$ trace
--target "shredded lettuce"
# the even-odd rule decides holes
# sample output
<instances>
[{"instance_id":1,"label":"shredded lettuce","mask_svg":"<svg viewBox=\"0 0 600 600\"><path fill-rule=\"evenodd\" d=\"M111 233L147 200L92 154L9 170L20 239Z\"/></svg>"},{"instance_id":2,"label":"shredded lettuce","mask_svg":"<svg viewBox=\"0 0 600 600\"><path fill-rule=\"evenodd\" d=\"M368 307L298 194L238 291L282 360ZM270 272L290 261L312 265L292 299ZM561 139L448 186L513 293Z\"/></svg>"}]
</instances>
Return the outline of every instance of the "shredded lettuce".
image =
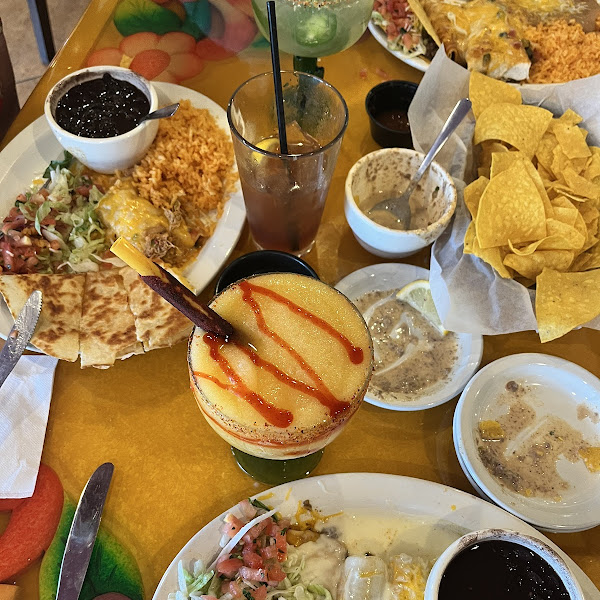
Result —
<instances>
[{"instance_id":1,"label":"shredded lettuce","mask_svg":"<svg viewBox=\"0 0 600 600\"><path fill-rule=\"evenodd\" d=\"M33 184L25 195L26 201L15 203L28 220L33 221L37 233L56 246L43 252L38 252L39 272L51 272L59 268L69 267L70 271L79 272L98 271L100 263L105 262L102 255L108 249L104 227L98 216L96 209L103 196L102 192L95 186L89 187L91 182L87 176L81 174L81 165L65 152L65 158L61 161L52 161L44 175L51 181L47 184L48 197L41 205L31 200L33 195L41 190L40 184ZM87 196L78 192L80 188L90 188ZM54 219L47 224L41 224L50 215Z\"/></svg>"},{"instance_id":2,"label":"shredded lettuce","mask_svg":"<svg viewBox=\"0 0 600 600\"><path fill-rule=\"evenodd\" d=\"M185 600L189 598L194 598L207 593L210 584L213 579L219 581L219 577L214 577L214 571L206 571L203 562L199 560L194 562L191 573L184 567L183 561L179 561L177 569L179 589L175 592L168 593L168 600Z\"/></svg>"},{"instance_id":3,"label":"shredded lettuce","mask_svg":"<svg viewBox=\"0 0 600 600\"><path fill-rule=\"evenodd\" d=\"M44 173L43 177L47 179L50 178L50 173L57 169L68 169L70 166L74 158L72 154L65 150L62 161L51 161Z\"/></svg>"}]
</instances>

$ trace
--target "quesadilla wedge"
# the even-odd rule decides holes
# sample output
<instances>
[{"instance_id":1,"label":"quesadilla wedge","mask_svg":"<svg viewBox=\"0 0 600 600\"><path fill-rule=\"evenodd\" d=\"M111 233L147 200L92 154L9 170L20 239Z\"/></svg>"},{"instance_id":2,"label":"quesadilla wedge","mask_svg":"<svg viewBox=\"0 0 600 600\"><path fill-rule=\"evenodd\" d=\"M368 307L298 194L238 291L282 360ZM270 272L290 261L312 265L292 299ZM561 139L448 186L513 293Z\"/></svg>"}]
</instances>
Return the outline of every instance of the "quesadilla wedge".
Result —
<instances>
[{"instance_id":1,"label":"quesadilla wedge","mask_svg":"<svg viewBox=\"0 0 600 600\"><path fill-rule=\"evenodd\" d=\"M133 269L126 267L120 270L123 280L124 286L127 292L130 307L135 319L137 338L143 345L145 351L163 347L168 347L188 338L194 325L181 313L144 283Z\"/></svg>"},{"instance_id":2,"label":"quesadilla wedge","mask_svg":"<svg viewBox=\"0 0 600 600\"><path fill-rule=\"evenodd\" d=\"M127 296L119 270L112 269L108 271L88 273L85 276L85 283L81 321L81 337L80 341L81 367L93 366L103 368L113 365L116 359L143 353L143 346L137 339L134 318L128 307Z\"/></svg>"},{"instance_id":3,"label":"quesadilla wedge","mask_svg":"<svg viewBox=\"0 0 600 600\"><path fill-rule=\"evenodd\" d=\"M34 274L14 275L0 275L0 290L14 319L17 316L30 294L37 289L43 293L43 303L39 321L31 343L44 353L71 362L76 361L79 353L80 343L80 329L85 275L78 274L70 275L59 275Z\"/></svg>"}]
</instances>

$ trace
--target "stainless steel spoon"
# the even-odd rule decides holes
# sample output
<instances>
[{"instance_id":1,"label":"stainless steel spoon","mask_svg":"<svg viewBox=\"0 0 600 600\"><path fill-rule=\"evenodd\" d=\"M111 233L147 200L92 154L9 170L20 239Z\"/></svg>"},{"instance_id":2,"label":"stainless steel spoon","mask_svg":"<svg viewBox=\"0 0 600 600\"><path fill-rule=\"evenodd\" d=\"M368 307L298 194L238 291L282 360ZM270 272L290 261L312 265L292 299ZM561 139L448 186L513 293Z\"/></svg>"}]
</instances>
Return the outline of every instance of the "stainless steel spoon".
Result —
<instances>
[{"instance_id":1,"label":"stainless steel spoon","mask_svg":"<svg viewBox=\"0 0 600 600\"><path fill-rule=\"evenodd\" d=\"M150 113L145 116L139 121L138 125L142 123L147 120L158 119L173 116L178 109L180 105L179 103L174 103L176 104L169 105L156 110Z\"/></svg>"},{"instance_id":2,"label":"stainless steel spoon","mask_svg":"<svg viewBox=\"0 0 600 600\"><path fill-rule=\"evenodd\" d=\"M392 198L381 201L376 204L367 212L367 216L372 217L374 212L381 211L388 211L398 220L398 229L410 229L411 213L409 199L415 188L435 157L452 134L464 118L471 108L471 102L468 98L464 98L458 101L445 123L440 133L434 142L419 168L412 177L407 188L400 197Z\"/></svg>"}]
</instances>

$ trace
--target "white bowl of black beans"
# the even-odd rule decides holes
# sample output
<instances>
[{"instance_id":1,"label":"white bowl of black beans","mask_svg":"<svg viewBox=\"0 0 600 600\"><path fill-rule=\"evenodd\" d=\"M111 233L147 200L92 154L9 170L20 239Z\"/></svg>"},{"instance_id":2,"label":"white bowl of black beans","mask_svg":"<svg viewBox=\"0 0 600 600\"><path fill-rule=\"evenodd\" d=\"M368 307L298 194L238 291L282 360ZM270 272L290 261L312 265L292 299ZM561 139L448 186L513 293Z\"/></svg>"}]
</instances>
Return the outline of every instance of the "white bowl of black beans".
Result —
<instances>
[{"instance_id":1,"label":"white bowl of black beans","mask_svg":"<svg viewBox=\"0 0 600 600\"><path fill-rule=\"evenodd\" d=\"M158 99L155 89L145 78L126 68L106 66L96 66L73 72L58 82L47 95L44 108L46 118L52 131L62 147L91 169L101 173L111 173L131 167L143 157L152 143L158 130L158 121L152 120L138 123L144 116L158 108Z\"/></svg>"},{"instance_id":2,"label":"white bowl of black beans","mask_svg":"<svg viewBox=\"0 0 600 600\"><path fill-rule=\"evenodd\" d=\"M542 599L547 600L584 600L583 592L568 566L555 549L540 539L505 529L486 529L466 534L449 546L436 561L428 577L423 600L453 600L457 598L464 600L506 600Z\"/></svg>"}]
</instances>

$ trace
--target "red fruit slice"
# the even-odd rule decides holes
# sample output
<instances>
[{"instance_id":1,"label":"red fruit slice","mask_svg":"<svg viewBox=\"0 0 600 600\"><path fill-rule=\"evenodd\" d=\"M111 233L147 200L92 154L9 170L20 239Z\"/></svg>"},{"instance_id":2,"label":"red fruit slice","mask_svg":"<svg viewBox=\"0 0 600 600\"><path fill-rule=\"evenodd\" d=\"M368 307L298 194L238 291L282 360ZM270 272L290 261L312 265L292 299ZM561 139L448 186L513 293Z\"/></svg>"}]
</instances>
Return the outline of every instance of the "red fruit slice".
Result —
<instances>
[{"instance_id":1,"label":"red fruit slice","mask_svg":"<svg viewBox=\"0 0 600 600\"><path fill-rule=\"evenodd\" d=\"M164 51L171 55L181 53L194 53L196 42L193 36L183 32L169 32L162 36L158 42L156 48Z\"/></svg>"},{"instance_id":2,"label":"red fruit slice","mask_svg":"<svg viewBox=\"0 0 600 600\"><path fill-rule=\"evenodd\" d=\"M55 534L63 508L64 496L62 485L56 473L48 466L41 463L33 496L24 500L13 509L8 525L0 538L0 583L10 579L30 565L35 560L40 557L50 544Z\"/></svg>"},{"instance_id":3,"label":"red fruit slice","mask_svg":"<svg viewBox=\"0 0 600 600\"><path fill-rule=\"evenodd\" d=\"M14 510L17 506L28 499L0 499L0 512L10 511Z\"/></svg>"},{"instance_id":4,"label":"red fruit slice","mask_svg":"<svg viewBox=\"0 0 600 600\"><path fill-rule=\"evenodd\" d=\"M171 61L167 70L171 74L179 81L189 79L199 74L204 69L204 61L195 54L189 53L185 53L183 54L175 54L171 56Z\"/></svg>"},{"instance_id":5,"label":"red fruit slice","mask_svg":"<svg viewBox=\"0 0 600 600\"><path fill-rule=\"evenodd\" d=\"M167 53L161 50L155 49L149 49L141 52L136 55L130 65L130 69L148 79L154 79L164 71L169 66L171 59Z\"/></svg>"},{"instance_id":6,"label":"red fruit slice","mask_svg":"<svg viewBox=\"0 0 600 600\"><path fill-rule=\"evenodd\" d=\"M122 58L123 54L118 48L104 48L95 51L88 56L87 63L87 67L106 65L119 66Z\"/></svg>"},{"instance_id":7,"label":"red fruit slice","mask_svg":"<svg viewBox=\"0 0 600 600\"><path fill-rule=\"evenodd\" d=\"M143 51L156 48L158 44L160 37L158 34L150 32L140 32L123 38L118 48L126 55L133 58L138 54Z\"/></svg>"},{"instance_id":8,"label":"red fruit slice","mask_svg":"<svg viewBox=\"0 0 600 600\"><path fill-rule=\"evenodd\" d=\"M201 58L213 61L220 61L235 55L236 53L224 47L210 38L206 38L199 41L196 45L196 54Z\"/></svg>"}]
</instances>

